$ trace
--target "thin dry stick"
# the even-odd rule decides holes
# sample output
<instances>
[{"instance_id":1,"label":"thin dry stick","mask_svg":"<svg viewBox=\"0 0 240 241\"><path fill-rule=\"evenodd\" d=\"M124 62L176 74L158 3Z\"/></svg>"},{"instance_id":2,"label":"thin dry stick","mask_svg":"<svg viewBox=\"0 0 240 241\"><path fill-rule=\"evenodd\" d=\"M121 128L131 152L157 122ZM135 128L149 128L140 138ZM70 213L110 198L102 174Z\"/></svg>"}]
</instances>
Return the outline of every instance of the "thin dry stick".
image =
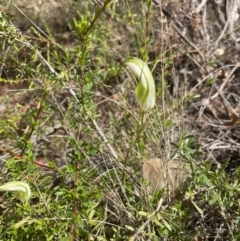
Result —
<instances>
[{"instance_id":1,"label":"thin dry stick","mask_svg":"<svg viewBox=\"0 0 240 241\"><path fill-rule=\"evenodd\" d=\"M92 120L93 123L97 131L105 143L113 157L117 160L118 159L118 155L117 154L113 148L109 143L102 130L98 125L95 120Z\"/></svg>"},{"instance_id":2,"label":"thin dry stick","mask_svg":"<svg viewBox=\"0 0 240 241\"><path fill-rule=\"evenodd\" d=\"M196 12L199 13L204 5L206 4L207 0L202 0L202 1L198 6L196 9Z\"/></svg>"},{"instance_id":3,"label":"thin dry stick","mask_svg":"<svg viewBox=\"0 0 240 241\"><path fill-rule=\"evenodd\" d=\"M210 77L214 75L213 74L218 72L220 70L231 67L235 67L237 65L226 65L224 66L219 68L215 70L209 74L200 81L188 92L187 96L192 95L190 94L194 94L194 92L197 88L199 86Z\"/></svg>"},{"instance_id":4,"label":"thin dry stick","mask_svg":"<svg viewBox=\"0 0 240 241\"><path fill-rule=\"evenodd\" d=\"M196 50L197 50L200 56L202 61L204 62L205 58L203 54L200 50L195 44L191 42L189 38L183 34L181 30L174 24L173 23L173 28L177 31L179 35L183 38ZM199 65L198 63L197 65L202 69Z\"/></svg>"},{"instance_id":5,"label":"thin dry stick","mask_svg":"<svg viewBox=\"0 0 240 241\"><path fill-rule=\"evenodd\" d=\"M231 71L227 77L223 82L221 86L219 87L221 88L218 88L216 93L210 98L211 100L215 98L220 94L221 94L227 83L231 81L232 76L236 70L240 67L240 64L239 64L235 66Z\"/></svg>"},{"instance_id":6,"label":"thin dry stick","mask_svg":"<svg viewBox=\"0 0 240 241\"><path fill-rule=\"evenodd\" d=\"M230 34L234 41L236 41L237 38L234 32L234 27L235 21L236 23L238 19L239 21L238 7L239 9L237 1L240 1L238 0L234 0L236 1L231 1L231 5L229 1L227 1L227 7L226 5L227 11L227 15L230 20L229 19L229 24ZM231 8L231 11L228 10ZM238 26L237 28L239 28Z\"/></svg>"},{"instance_id":7,"label":"thin dry stick","mask_svg":"<svg viewBox=\"0 0 240 241\"><path fill-rule=\"evenodd\" d=\"M205 34L205 38L207 41L208 42L210 41L209 30L208 32L207 23L207 8L206 5L203 11L202 19L204 34Z\"/></svg>"},{"instance_id":8,"label":"thin dry stick","mask_svg":"<svg viewBox=\"0 0 240 241\"><path fill-rule=\"evenodd\" d=\"M102 138L109 150L113 157L117 160L118 160L118 156L114 149L113 148L109 143L102 130L98 125L95 120L92 120L95 127L97 131ZM122 184L120 185L122 193L123 194L125 199L127 200L127 197L125 191L123 187L123 180L122 183L118 175L116 174L117 179L119 184ZM125 176L126 166L123 165L119 162L117 162L118 164L122 169L124 174L122 175ZM115 169L114 170L115 172Z\"/></svg>"},{"instance_id":9,"label":"thin dry stick","mask_svg":"<svg viewBox=\"0 0 240 241\"><path fill-rule=\"evenodd\" d=\"M233 16L237 15L236 14L237 8L236 8L237 6L235 1L234 1L232 9L228 12L227 10L227 17L228 17L223 30L222 31L220 35L216 41L215 44L215 46L218 46L219 43L224 36L226 32L228 27L230 26L230 30L232 33L233 29ZM227 7L229 10L229 1L227 1Z\"/></svg>"},{"instance_id":10,"label":"thin dry stick","mask_svg":"<svg viewBox=\"0 0 240 241\"><path fill-rule=\"evenodd\" d=\"M48 39L52 42L57 46L62 49L63 48L59 45L52 39L40 28L23 12L19 7L12 2L12 3L17 10L27 19L28 19L31 24L40 32Z\"/></svg>"}]
</instances>

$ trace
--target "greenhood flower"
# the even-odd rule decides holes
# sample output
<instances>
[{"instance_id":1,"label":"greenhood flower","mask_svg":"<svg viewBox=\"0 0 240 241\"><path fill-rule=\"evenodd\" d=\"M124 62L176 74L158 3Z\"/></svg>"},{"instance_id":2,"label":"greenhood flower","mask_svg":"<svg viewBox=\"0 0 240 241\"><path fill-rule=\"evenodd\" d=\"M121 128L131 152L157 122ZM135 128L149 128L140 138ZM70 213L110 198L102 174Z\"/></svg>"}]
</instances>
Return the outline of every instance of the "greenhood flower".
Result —
<instances>
[{"instance_id":1,"label":"greenhood flower","mask_svg":"<svg viewBox=\"0 0 240 241\"><path fill-rule=\"evenodd\" d=\"M156 101L155 92L155 83L151 72L148 67L146 63L141 60L137 58L132 58L134 59L126 60L125 65L129 67L133 72L139 80L139 82L135 90L135 95L138 103L142 110L146 112L147 111L151 110L154 106Z\"/></svg>"},{"instance_id":2,"label":"greenhood flower","mask_svg":"<svg viewBox=\"0 0 240 241\"><path fill-rule=\"evenodd\" d=\"M31 191L29 185L27 183L19 181L12 181L7 183L6 183L1 186L0 185L0 190L9 191L15 191L15 195L20 201L24 203L24 202L28 202L31 196Z\"/></svg>"}]
</instances>

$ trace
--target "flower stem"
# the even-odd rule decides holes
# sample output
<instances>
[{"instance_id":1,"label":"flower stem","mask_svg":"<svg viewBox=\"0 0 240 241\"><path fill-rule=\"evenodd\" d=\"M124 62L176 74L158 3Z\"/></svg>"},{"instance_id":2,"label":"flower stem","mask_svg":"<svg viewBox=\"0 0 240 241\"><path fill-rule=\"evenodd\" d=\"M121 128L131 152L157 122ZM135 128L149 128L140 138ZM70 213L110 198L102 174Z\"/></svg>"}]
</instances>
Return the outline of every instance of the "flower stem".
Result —
<instances>
[{"instance_id":1,"label":"flower stem","mask_svg":"<svg viewBox=\"0 0 240 241\"><path fill-rule=\"evenodd\" d=\"M147 113L143 111L142 114L141 119L141 123L138 130L136 138L132 141L127 151L126 155L124 159L124 169L126 168L127 164L127 160L128 160L131 153L132 149L134 146L139 140L145 130L147 126L148 122L146 121ZM122 180L122 184L124 183L125 179L125 172L123 169Z\"/></svg>"}]
</instances>

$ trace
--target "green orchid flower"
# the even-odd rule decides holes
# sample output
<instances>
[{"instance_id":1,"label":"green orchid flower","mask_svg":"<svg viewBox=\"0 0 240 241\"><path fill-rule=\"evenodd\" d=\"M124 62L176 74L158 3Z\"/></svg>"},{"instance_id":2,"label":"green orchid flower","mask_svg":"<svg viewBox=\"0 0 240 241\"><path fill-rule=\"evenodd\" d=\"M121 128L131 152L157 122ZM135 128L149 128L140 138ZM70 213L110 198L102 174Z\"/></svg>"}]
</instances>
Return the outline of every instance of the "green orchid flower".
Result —
<instances>
[{"instance_id":1,"label":"green orchid flower","mask_svg":"<svg viewBox=\"0 0 240 241\"><path fill-rule=\"evenodd\" d=\"M28 184L24 182L18 181L13 181L6 183L1 186L0 185L0 190L9 191L14 191L15 193L16 198L18 198L21 202L25 203L29 201L31 197L31 190Z\"/></svg>"},{"instance_id":2,"label":"green orchid flower","mask_svg":"<svg viewBox=\"0 0 240 241\"><path fill-rule=\"evenodd\" d=\"M155 105L156 100L155 93L155 83L151 72L147 64L141 60L137 58L132 58L134 59L127 60L125 63L126 66L128 66L139 80L139 82L135 90L135 95L138 103L141 109L145 112L146 112L152 109Z\"/></svg>"}]
</instances>

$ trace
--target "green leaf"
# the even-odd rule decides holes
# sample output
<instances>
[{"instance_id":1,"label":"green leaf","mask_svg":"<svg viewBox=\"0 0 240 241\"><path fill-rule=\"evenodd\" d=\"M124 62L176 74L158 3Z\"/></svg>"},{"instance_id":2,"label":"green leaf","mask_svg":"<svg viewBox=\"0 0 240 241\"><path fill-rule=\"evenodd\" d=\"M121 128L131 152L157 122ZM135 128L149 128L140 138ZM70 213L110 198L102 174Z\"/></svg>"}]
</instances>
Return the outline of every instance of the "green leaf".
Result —
<instances>
[{"instance_id":1,"label":"green leaf","mask_svg":"<svg viewBox=\"0 0 240 241\"><path fill-rule=\"evenodd\" d=\"M162 219L165 225L169 231L172 231L172 228L171 227L166 220Z\"/></svg>"},{"instance_id":2,"label":"green leaf","mask_svg":"<svg viewBox=\"0 0 240 241\"><path fill-rule=\"evenodd\" d=\"M203 212L193 200L191 201L194 206L201 215L203 215Z\"/></svg>"},{"instance_id":3,"label":"green leaf","mask_svg":"<svg viewBox=\"0 0 240 241\"><path fill-rule=\"evenodd\" d=\"M17 229L21 227L26 223L29 225L32 225L30 224L34 223L38 221L35 219L31 219L33 220L29 219L32 217L27 216L29 217L27 217L14 225L12 226L16 229Z\"/></svg>"},{"instance_id":4,"label":"green leaf","mask_svg":"<svg viewBox=\"0 0 240 241\"><path fill-rule=\"evenodd\" d=\"M148 213L143 211L139 211L138 214L145 217L148 216Z\"/></svg>"},{"instance_id":5,"label":"green leaf","mask_svg":"<svg viewBox=\"0 0 240 241\"><path fill-rule=\"evenodd\" d=\"M94 216L95 212L96 211L92 210L91 211L89 214L89 218L88 216L89 220L92 220L93 216Z\"/></svg>"},{"instance_id":6,"label":"green leaf","mask_svg":"<svg viewBox=\"0 0 240 241\"><path fill-rule=\"evenodd\" d=\"M131 231L134 231L134 228L128 225L125 225L126 228Z\"/></svg>"}]
</instances>

